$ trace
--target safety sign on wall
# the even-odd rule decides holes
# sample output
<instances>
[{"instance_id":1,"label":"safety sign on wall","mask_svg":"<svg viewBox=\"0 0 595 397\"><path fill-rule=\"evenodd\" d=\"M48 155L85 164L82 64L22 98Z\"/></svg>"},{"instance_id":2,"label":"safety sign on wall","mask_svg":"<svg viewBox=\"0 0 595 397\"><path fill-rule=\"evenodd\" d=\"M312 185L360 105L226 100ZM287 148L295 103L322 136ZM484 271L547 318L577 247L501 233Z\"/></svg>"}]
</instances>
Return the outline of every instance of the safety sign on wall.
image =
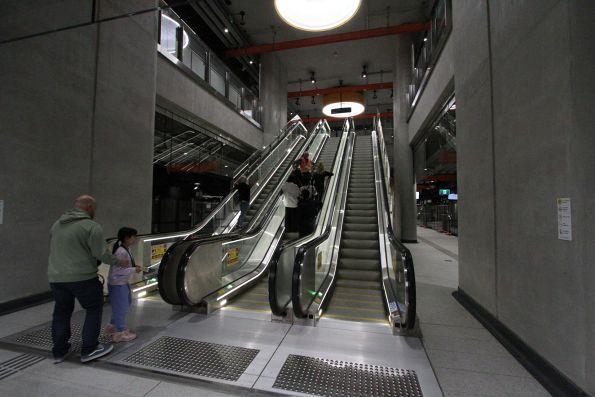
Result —
<instances>
[{"instance_id":1,"label":"safety sign on wall","mask_svg":"<svg viewBox=\"0 0 595 397\"><path fill-rule=\"evenodd\" d=\"M572 240L571 208L571 198L558 198L557 201L558 223L558 239L570 241Z\"/></svg>"}]
</instances>

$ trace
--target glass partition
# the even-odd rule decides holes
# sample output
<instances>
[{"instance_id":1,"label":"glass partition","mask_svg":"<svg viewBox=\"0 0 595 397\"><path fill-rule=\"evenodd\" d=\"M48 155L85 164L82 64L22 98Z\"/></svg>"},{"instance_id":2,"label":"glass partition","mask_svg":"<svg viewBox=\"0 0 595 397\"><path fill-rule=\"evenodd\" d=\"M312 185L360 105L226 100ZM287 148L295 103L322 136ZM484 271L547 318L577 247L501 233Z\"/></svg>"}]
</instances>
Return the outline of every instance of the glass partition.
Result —
<instances>
[{"instance_id":1,"label":"glass partition","mask_svg":"<svg viewBox=\"0 0 595 397\"><path fill-rule=\"evenodd\" d=\"M159 51L174 62L179 61L178 66L209 84L213 89L233 105L241 114L259 125L260 119L260 113L258 105L258 96L245 85L224 64L200 39L192 29L188 27L176 13L170 9L160 10L158 47Z\"/></svg>"}]
</instances>

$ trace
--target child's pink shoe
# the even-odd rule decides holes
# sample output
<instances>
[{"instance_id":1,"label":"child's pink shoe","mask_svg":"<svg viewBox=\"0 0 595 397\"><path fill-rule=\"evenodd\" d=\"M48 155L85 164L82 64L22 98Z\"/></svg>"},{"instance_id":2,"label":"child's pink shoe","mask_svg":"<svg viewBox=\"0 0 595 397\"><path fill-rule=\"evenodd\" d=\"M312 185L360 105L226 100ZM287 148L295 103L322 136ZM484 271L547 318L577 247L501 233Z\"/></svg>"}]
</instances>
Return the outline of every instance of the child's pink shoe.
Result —
<instances>
[{"instance_id":1,"label":"child's pink shoe","mask_svg":"<svg viewBox=\"0 0 595 397\"><path fill-rule=\"evenodd\" d=\"M112 341L115 343L122 342L126 342L134 340L137 336L136 333L132 332L128 330L125 330L121 332L115 332L112 336Z\"/></svg>"}]
</instances>

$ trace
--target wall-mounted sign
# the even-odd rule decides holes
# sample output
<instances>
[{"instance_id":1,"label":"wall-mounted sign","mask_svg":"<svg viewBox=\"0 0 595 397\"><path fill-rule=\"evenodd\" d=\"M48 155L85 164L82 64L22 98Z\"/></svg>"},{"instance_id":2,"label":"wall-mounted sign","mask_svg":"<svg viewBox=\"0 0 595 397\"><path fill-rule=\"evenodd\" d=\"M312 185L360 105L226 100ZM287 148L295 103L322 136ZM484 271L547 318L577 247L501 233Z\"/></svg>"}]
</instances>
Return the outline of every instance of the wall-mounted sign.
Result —
<instances>
[{"instance_id":1,"label":"wall-mounted sign","mask_svg":"<svg viewBox=\"0 0 595 397\"><path fill-rule=\"evenodd\" d=\"M448 196L450 193L450 189L439 189L439 195L444 196Z\"/></svg>"},{"instance_id":2,"label":"wall-mounted sign","mask_svg":"<svg viewBox=\"0 0 595 397\"><path fill-rule=\"evenodd\" d=\"M563 240L572 241L571 209L571 198L558 198L557 201L558 230L558 239Z\"/></svg>"}]
</instances>

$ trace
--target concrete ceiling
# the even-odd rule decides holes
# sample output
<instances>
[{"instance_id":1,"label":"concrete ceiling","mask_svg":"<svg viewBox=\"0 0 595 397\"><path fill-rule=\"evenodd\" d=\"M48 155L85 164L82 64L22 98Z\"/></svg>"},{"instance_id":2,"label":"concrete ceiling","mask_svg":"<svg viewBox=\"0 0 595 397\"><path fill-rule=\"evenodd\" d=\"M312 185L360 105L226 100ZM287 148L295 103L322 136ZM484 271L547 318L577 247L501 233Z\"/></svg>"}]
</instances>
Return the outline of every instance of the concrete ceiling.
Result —
<instances>
[{"instance_id":1,"label":"concrete ceiling","mask_svg":"<svg viewBox=\"0 0 595 397\"><path fill-rule=\"evenodd\" d=\"M288 91L300 91L298 80L302 79L302 90L339 86L339 80L343 80L343 85L355 85L380 82L382 69L382 82L389 82L393 80L392 71L394 67L394 36L366 39L276 52L288 69ZM254 45L308 38L422 21L430 0L363 0L362 5L354 18L344 25L334 30L316 33L298 30L286 24L277 14L272 0L229 0L224 2L238 27L244 31L250 41ZM299 106L295 106L295 99L290 99L288 105L290 111L299 111L300 115L321 116L322 98L315 98L315 104L311 104L312 97L301 97ZM392 101L389 90L377 91L377 98L373 99L373 93L369 92L365 94L368 111L380 104L380 111L392 110ZM366 63L369 76L367 80L361 77L362 67ZM315 72L317 82L314 87L310 82L310 70ZM245 14L243 26L240 23L242 10Z\"/></svg>"}]
</instances>

